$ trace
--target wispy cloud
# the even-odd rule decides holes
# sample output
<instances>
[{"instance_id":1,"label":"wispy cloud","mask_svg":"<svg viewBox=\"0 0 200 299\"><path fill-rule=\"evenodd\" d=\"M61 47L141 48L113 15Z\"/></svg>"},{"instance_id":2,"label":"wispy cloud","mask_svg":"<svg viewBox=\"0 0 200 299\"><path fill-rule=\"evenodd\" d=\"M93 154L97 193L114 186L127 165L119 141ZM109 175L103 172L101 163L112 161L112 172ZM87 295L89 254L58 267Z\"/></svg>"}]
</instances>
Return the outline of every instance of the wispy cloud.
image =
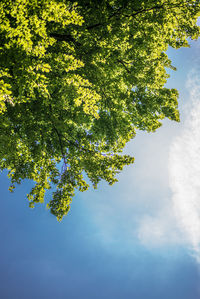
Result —
<instances>
[{"instance_id":1,"label":"wispy cloud","mask_svg":"<svg viewBox=\"0 0 200 299\"><path fill-rule=\"evenodd\" d=\"M161 210L159 209L155 211L154 217L146 215L141 220L138 227L138 238L141 244L147 248L151 249L178 245L183 244L183 236L180 232L178 227L172 209L171 211L170 201L166 199L167 207L165 204Z\"/></svg>"},{"instance_id":2,"label":"wispy cloud","mask_svg":"<svg viewBox=\"0 0 200 299\"><path fill-rule=\"evenodd\" d=\"M187 84L190 91L190 103L186 106L185 111L187 111L187 115L182 132L178 137L176 137L170 148L169 163L169 169L170 187L173 193L172 200L173 209L181 231L184 233L187 243L192 250L196 258L200 263L200 74L196 71L192 71L189 75L188 84Z\"/></svg>"}]
</instances>

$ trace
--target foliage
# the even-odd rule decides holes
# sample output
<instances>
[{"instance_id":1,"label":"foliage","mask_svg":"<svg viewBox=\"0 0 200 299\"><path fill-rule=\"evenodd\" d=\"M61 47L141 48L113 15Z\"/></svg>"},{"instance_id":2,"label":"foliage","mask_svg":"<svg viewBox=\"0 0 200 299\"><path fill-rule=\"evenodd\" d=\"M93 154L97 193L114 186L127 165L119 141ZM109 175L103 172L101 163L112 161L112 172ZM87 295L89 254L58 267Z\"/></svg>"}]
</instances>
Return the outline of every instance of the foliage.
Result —
<instances>
[{"instance_id":1,"label":"foliage","mask_svg":"<svg viewBox=\"0 0 200 299\"><path fill-rule=\"evenodd\" d=\"M90 186L85 180L86 176L95 188L102 178L112 185L116 180L115 175L135 159L121 153L126 143L135 136L136 130L154 131L161 126L161 120L166 117L172 120L179 121L177 106L178 91L164 87L168 76L166 68L175 69L165 53L169 46L177 49L188 46L188 37L195 39L199 37L199 28L196 23L200 10L200 1L194 0L100 0L80 0L76 1L54 0L1 0L0 5L0 151L0 169L8 169L11 180L11 190L24 179L34 180L35 184L28 196L31 208L36 203L44 201L45 190L52 188L56 188L48 205L52 213L60 220L68 212L75 188L83 192ZM63 165L61 171L58 169L61 161Z\"/></svg>"}]
</instances>

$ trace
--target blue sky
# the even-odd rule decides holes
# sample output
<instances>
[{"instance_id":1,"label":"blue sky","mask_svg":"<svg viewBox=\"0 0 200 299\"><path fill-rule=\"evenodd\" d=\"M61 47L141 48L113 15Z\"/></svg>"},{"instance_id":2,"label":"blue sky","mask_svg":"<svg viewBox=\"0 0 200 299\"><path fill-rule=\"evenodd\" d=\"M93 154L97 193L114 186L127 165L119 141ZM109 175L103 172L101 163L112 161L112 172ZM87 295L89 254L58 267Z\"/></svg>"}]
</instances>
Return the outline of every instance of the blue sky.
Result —
<instances>
[{"instance_id":1,"label":"blue sky","mask_svg":"<svg viewBox=\"0 0 200 299\"><path fill-rule=\"evenodd\" d=\"M2 174L0 183L1 191L0 229L1 233L0 258L0 298L5 299L43 298L108 299L146 299L200 299L200 266L199 262L200 226L200 188L198 180L200 176L200 166L198 161L200 133L200 118L198 78L200 78L198 68L199 60L198 55L200 42L192 42L191 48L176 50L169 49L168 53L178 70L172 73L166 86L177 88L180 94L179 105L181 113L181 123L177 124L166 120L161 128L155 133L150 134L139 132L135 139L128 144L125 151L135 157L134 165L127 167L119 177L119 183L111 187L102 182L97 190L91 190L82 194L76 194L69 214L60 224L42 205L32 210L28 208L25 196L31 187L29 182L18 187L13 195L7 191L9 184L6 174Z\"/></svg>"}]
</instances>

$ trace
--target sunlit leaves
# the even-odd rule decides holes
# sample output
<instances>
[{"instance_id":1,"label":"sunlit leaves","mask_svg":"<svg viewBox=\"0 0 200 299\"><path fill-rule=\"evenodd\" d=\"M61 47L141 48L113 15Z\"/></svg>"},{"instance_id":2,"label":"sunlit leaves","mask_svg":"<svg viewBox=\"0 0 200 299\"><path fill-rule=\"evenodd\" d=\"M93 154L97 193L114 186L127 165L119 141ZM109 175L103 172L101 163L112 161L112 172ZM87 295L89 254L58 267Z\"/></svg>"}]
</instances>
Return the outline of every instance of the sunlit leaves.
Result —
<instances>
[{"instance_id":1,"label":"sunlit leaves","mask_svg":"<svg viewBox=\"0 0 200 299\"><path fill-rule=\"evenodd\" d=\"M10 192L24 179L33 180L35 184L27 196L31 209L38 203L44 202L46 190L53 189L52 196L48 203L48 207L53 215L59 220L68 213L75 190L86 191L91 183L95 189L101 180L105 180L111 185L117 181L116 176L124 166L134 162L134 158L121 154L126 143L135 136L137 130L154 131L161 126L161 121L166 117L179 122L178 101L178 90L164 88L168 76L167 69L176 70L165 52L169 46L176 48L188 46L188 37L196 39L199 35L199 28L196 24L200 11L199 0L163 0L133 1L115 0L95 1L85 0L77 1L33 0L1 0L0 5L0 169L8 169L11 182Z\"/></svg>"}]
</instances>

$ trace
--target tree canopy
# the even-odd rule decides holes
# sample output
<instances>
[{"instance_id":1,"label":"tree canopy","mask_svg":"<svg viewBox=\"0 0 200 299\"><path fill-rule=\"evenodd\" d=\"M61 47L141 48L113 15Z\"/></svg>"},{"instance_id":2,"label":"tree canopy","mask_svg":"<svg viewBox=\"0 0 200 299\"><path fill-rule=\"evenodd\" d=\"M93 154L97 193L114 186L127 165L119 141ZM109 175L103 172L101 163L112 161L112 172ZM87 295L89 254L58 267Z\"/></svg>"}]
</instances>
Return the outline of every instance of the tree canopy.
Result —
<instances>
[{"instance_id":1,"label":"tree canopy","mask_svg":"<svg viewBox=\"0 0 200 299\"><path fill-rule=\"evenodd\" d=\"M126 165L133 163L134 158L127 155L122 155L122 151L127 142L135 136L137 130L154 131L161 126L161 120L166 117L179 122L178 101L178 93L176 89L169 89L164 86L168 77L167 68L175 69L166 53L169 46L175 48L188 47L188 38L197 39L200 31L196 24L200 11L200 0L78 0L74 1L60 0L1 0L0 7L0 169L7 169L11 181L10 192L25 179L33 180L35 184L27 197L30 202L30 207L34 207L35 203L43 202L46 190L53 188L52 197L47 204L52 214L59 220L68 213L75 190L84 191L88 189L90 183L96 188L100 180L104 180L111 184L117 181L116 175Z\"/></svg>"}]
</instances>

